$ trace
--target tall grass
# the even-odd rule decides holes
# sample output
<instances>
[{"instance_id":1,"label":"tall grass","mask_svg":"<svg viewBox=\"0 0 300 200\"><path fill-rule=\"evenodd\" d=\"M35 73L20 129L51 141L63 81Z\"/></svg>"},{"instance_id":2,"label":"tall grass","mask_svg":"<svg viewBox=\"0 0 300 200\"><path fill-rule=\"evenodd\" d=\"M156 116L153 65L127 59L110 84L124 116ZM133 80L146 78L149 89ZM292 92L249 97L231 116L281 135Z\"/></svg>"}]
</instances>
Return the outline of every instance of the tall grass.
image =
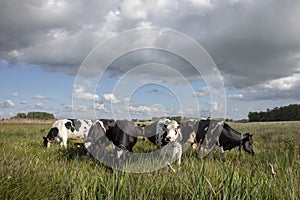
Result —
<instances>
[{"instance_id":1,"label":"tall grass","mask_svg":"<svg viewBox=\"0 0 300 200\"><path fill-rule=\"evenodd\" d=\"M0 199L300 199L300 152L299 148L300 142L300 122L280 122L278 123L230 123L232 127L239 131L253 133L255 155L252 157L244 152L240 153L235 149L227 153L225 162L219 161L217 154L215 160L205 159L199 160L196 153L189 149L183 156L181 166L172 165L176 170L176 174L166 168L156 171L142 174L126 173L119 171L114 171L100 164L97 160L86 157L82 150L69 143L68 149L61 149L58 145L54 145L49 149L44 148L42 142L42 136L47 134L50 124L0 124ZM133 151L140 152L152 151L155 147L148 141L139 140ZM269 163L273 164L276 175L270 174Z\"/></svg>"}]
</instances>

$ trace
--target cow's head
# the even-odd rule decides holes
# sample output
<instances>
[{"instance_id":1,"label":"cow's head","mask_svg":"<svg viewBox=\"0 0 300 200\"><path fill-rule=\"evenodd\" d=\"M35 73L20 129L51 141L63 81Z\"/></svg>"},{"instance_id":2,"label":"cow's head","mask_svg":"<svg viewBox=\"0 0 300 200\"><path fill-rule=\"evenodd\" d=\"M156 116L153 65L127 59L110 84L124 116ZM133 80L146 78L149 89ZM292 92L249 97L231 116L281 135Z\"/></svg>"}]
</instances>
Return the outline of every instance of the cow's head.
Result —
<instances>
[{"instance_id":1,"label":"cow's head","mask_svg":"<svg viewBox=\"0 0 300 200\"><path fill-rule=\"evenodd\" d=\"M182 138L180 131L180 125L176 122L178 121L173 120L171 121L169 122L171 123L167 123L169 124L165 126L165 130L167 133L165 140L167 142L172 142L178 140L178 139L181 140L181 136Z\"/></svg>"},{"instance_id":2,"label":"cow's head","mask_svg":"<svg viewBox=\"0 0 300 200\"><path fill-rule=\"evenodd\" d=\"M252 146L253 142L252 138L252 134L248 133L244 134L244 136L241 142L242 142L242 146L244 150L248 153L252 155L254 155L254 152Z\"/></svg>"},{"instance_id":3,"label":"cow's head","mask_svg":"<svg viewBox=\"0 0 300 200\"><path fill-rule=\"evenodd\" d=\"M49 148L51 143L51 141L55 140L55 139L57 136L59 131L57 127L52 127L49 132L47 136L45 137L43 137L43 141L44 147L45 147Z\"/></svg>"},{"instance_id":4,"label":"cow's head","mask_svg":"<svg viewBox=\"0 0 300 200\"><path fill-rule=\"evenodd\" d=\"M47 137L43 137L44 142L43 140L44 147L45 147L49 148L51 143L50 139Z\"/></svg>"}]
</instances>

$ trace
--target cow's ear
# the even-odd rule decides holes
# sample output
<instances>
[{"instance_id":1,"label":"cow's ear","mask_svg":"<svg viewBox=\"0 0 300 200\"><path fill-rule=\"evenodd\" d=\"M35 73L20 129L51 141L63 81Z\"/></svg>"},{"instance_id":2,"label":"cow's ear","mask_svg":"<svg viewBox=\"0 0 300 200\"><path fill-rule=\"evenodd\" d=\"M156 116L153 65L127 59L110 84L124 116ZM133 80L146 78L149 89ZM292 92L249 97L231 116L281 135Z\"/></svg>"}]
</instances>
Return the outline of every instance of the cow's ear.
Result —
<instances>
[{"instance_id":1,"label":"cow's ear","mask_svg":"<svg viewBox=\"0 0 300 200\"><path fill-rule=\"evenodd\" d=\"M47 139L44 135L43 138L44 140Z\"/></svg>"}]
</instances>

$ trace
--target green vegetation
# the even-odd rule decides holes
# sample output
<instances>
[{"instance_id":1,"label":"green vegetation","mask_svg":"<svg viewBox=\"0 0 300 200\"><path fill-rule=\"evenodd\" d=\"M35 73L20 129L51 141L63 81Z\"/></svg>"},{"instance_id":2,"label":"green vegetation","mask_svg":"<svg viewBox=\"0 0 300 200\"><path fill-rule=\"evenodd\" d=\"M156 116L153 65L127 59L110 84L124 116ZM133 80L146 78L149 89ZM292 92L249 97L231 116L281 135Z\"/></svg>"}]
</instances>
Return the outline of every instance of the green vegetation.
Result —
<instances>
[{"instance_id":1,"label":"green vegetation","mask_svg":"<svg viewBox=\"0 0 300 200\"><path fill-rule=\"evenodd\" d=\"M33 119L42 120L50 120L55 119L54 115L50 113L44 112L28 112L27 116L25 113L16 113L18 114L10 119L28 119L35 120Z\"/></svg>"},{"instance_id":2,"label":"green vegetation","mask_svg":"<svg viewBox=\"0 0 300 200\"><path fill-rule=\"evenodd\" d=\"M300 120L300 105L295 104L291 104L291 105L280 107L276 107L273 109L267 109L267 111L265 112L259 111L261 112L249 112L248 117L250 122L269 121L295 121Z\"/></svg>"},{"instance_id":3,"label":"green vegetation","mask_svg":"<svg viewBox=\"0 0 300 200\"><path fill-rule=\"evenodd\" d=\"M179 168L175 163L176 174L167 169L141 174L133 174L110 170L95 160L87 157L83 154L82 150L74 146L71 140L67 149L60 149L58 145L54 145L49 149L44 148L42 142L42 136L46 135L51 125L37 124L14 124L4 123L0 125L0 199L108 199L245 199L300 199L300 169L300 122L262 122L258 123L229 123L232 127L244 133L249 132L253 133L255 155L253 157L245 153L239 153L235 149L226 154L226 162L220 162L217 154L215 160L206 159L202 160L197 159L197 154L190 149L183 155L182 164ZM150 142L140 140L133 149L138 152L155 148ZM273 177L268 166L269 162L273 165L276 175Z\"/></svg>"}]
</instances>

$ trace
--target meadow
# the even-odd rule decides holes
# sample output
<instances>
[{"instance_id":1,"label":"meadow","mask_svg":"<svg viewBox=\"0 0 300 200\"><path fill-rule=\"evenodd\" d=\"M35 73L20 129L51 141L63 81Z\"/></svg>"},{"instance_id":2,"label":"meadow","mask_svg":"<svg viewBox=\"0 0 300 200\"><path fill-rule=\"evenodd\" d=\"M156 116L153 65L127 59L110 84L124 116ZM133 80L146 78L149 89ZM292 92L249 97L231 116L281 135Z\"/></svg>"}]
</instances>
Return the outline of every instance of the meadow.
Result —
<instances>
[{"instance_id":1,"label":"meadow","mask_svg":"<svg viewBox=\"0 0 300 200\"><path fill-rule=\"evenodd\" d=\"M86 157L82 150L74 145L74 141L69 141L67 149L61 149L57 144L48 149L43 148L42 137L48 133L51 124L33 123L0 123L0 199L129 199L265 199L300 199L300 122L265 122L263 123L229 123L233 128L243 133L249 132L253 134L255 156L250 156L244 152L240 153L235 149L225 154L225 162L221 162L216 154L214 161L208 157L202 160L197 159L197 153L190 149L184 153L181 166L173 165L176 170L176 174L166 168L156 171L141 174L124 172L112 170L104 166L94 159ZM139 140L133 150L138 152L156 149L147 141ZM269 164L273 166L276 174L272 175Z\"/></svg>"}]
</instances>

